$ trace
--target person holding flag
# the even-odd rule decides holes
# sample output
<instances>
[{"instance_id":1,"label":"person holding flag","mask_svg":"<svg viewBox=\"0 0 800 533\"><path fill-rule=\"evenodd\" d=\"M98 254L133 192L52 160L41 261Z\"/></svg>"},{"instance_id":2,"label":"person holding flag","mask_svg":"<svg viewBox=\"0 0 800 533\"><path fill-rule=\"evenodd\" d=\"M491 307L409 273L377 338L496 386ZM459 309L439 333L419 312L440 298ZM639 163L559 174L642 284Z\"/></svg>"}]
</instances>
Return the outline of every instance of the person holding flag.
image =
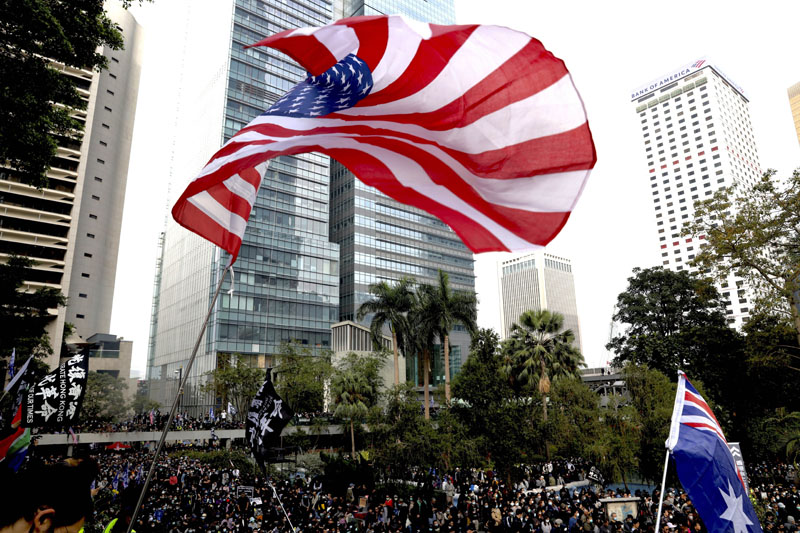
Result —
<instances>
[{"instance_id":1,"label":"person holding flag","mask_svg":"<svg viewBox=\"0 0 800 533\"><path fill-rule=\"evenodd\" d=\"M679 378L669 437L666 442L668 463L670 456L674 460L680 481L709 532L762 533L762 529L749 498L742 476L737 467L720 425L708 404L683 373L679 371ZM661 493L664 494L667 466L666 463ZM661 505L660 501L655 532L661 517Z\"/></svg>"}]
</instances>

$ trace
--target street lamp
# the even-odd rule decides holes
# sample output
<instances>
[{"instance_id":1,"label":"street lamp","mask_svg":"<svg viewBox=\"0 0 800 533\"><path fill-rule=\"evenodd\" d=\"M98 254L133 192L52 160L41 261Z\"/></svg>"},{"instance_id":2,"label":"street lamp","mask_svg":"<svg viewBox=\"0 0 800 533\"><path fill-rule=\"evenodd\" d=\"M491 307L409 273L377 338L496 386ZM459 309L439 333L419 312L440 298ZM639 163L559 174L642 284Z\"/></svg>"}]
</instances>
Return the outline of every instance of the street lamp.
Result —
<instances>
[{"instance_id":1,"label":"street lamp","mask_svg":"<svg viewBox=\"0 0 800 533\"><path fill-rule=\"evenodd\" d=\"M178 375L178 389L179 387L178 396L179 394L178 403L178 411L181 412L182 402L182 398L183 390L181 386L182 384L182 366L178 369L173 372Z\"/></svg>"}]
</instances>

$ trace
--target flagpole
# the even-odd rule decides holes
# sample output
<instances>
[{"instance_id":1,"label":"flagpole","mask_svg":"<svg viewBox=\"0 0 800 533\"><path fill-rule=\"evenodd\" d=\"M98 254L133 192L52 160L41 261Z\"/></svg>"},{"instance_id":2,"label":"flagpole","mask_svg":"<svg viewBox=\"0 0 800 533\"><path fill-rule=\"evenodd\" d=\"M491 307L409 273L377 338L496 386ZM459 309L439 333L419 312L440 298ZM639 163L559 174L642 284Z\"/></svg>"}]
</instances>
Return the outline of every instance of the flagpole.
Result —
<instances>
[{"instance_id":1,"label":"flagpole","mask_svg":"<svg viewBox=\"0 0 800 533\"><path fill-rule=\"evenodd\" d=\"M266 482L272 490L275 497L278 501L280 506L286 517L292 532L296 531L292 524L288 514L285 509L275 487L267 480L265 480ZM266 468L264 467L265 476L266 474Z\"/></svg>"},{"instance_id":2,"label":"flagpole","mask_svg":"<svg viewBox=\"0 0 800 533\"><path fill-rule=\"evenodd\" d=\"M655 526L654 533L659 533L659 528L661 519L664 496L665 486L669 460L670 452L667 448L666 453L663 476L662 479L661 491L659 497L659 502L656 522Z\"/></svg>"},{"instance_id":3,"label":"flagpole","mask_svg":"<svg viewBox=\"0 0 800 533\"><path fill-rule=\"evenodd\" d=\"M158 457L163 448L168 433L177 411L181 393L184 388L187 381L203 336L206 330L209 319L225 278L232 265L232 261L225 268L221 276L214 293L208 310L185 370L181 377L177 393L174 400L167 420L159 441L149 470L132 516L127 528L127 533L131 533L133 529L136 519L142 506L150 483L157 464Z\"/></svg>"}]
</instances>

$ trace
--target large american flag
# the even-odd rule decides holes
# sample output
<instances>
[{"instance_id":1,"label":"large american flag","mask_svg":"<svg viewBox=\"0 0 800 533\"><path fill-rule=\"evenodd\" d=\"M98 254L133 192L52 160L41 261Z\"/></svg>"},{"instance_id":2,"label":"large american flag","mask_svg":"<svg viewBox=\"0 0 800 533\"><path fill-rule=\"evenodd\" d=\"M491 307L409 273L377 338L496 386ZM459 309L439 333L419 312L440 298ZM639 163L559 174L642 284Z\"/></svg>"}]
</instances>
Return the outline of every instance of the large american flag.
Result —
<instances>
[{"instance_id":1,"label":"large american flag","mask_svg":"<svg viewBox=\"0 0 800 533\"><path fill-rule=\"evenodd\" d=\"M762 531L748 495L741 473L737 467L720 425L708 403L682 372L680 371L670 432L666 445L670 451L676 467L680 481L700 515L709 532L759 533Z\"/></svg>"},{"instance_id":2,"label":"large american flag","mask_svg":"<svg viewBox=\"0 0 800 533\"><path fill-rule=\"evenodd\" d=\"M554 238L565 224L597 159L584 107L565 64L546 50L538 40L504 27L480 25L448 26L420 23L398 15L347 18L328 26L284 31L254 44L284 51L308 71L309 76L229 140L204 167L172 209L176 221L231 253L234 261L269 158L312 151L323 152L347 166L360 180L397 200L429 212L448 224L472 251L518 251L541 247Z\"/></svg>"}]
</instances>

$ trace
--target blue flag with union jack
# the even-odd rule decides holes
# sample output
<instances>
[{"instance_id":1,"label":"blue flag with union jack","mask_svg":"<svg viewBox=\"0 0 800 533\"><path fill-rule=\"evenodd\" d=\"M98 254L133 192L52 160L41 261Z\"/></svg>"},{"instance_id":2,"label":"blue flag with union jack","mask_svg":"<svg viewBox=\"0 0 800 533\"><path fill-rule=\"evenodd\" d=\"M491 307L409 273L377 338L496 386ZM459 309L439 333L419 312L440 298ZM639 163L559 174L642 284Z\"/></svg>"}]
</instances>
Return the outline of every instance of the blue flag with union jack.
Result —
<instances>
[{"instance_id":1,"label":"blue flag with union jack","mask_svg":"<svg viewBox=\"0 0 800 533\"><path fill-rule=\"evenodd\" d=\"M669 438L666 443L675 462L679 478L709 532L761 533L762 529L748 496L743 480L728 446L720 425L708 404L686 377L684 373L680 372Z\"/></svg>"}]
</instances>

